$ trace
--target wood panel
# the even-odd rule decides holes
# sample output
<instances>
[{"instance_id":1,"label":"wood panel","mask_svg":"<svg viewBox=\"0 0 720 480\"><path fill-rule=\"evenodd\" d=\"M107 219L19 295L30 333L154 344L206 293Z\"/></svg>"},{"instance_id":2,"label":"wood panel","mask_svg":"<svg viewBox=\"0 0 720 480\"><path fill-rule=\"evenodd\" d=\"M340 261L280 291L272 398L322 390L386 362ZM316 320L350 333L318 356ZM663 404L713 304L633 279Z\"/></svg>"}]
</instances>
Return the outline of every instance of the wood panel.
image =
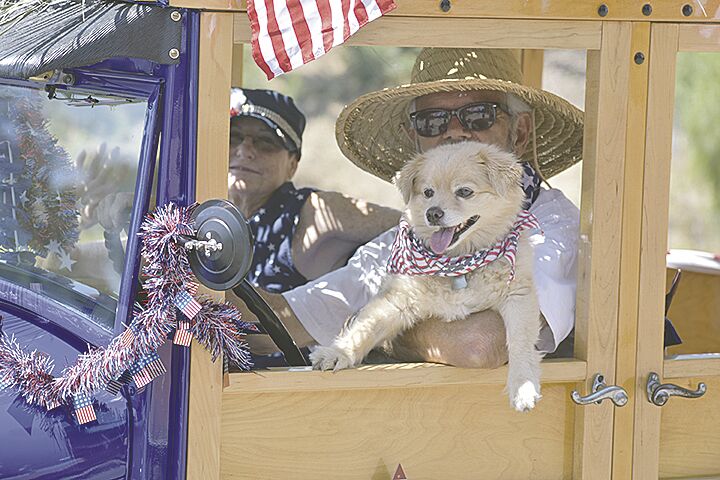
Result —
<instances>
[{"instance_id":1,"label":"wood panel","mask_svg":"<svg viewBox=\"0 0 720 480\"><path fill-rule=\"evenodd\" d=\"M680 345L667 348L667 354L720 353L720 287L720 276L684 270L668 315L684 342ZM667 275L667 287L676 271L668 268Z\"/></svg>"},{"instance_id":2,"label":"wood panel","mask_svg":"<svg viewBox=\"0 0 720 480\"><path fill-rule=\"evenodd\" d=\"M661 408L661 426L659 464L659 478L711 477L716 479L720 477L720 420L720 377L702 377L675 379L674 383L686 388L696 389L698 382L705 382L708 390L702 398L690 399L671 397L667 404Z\"/></svg>"},{"instance_id":3,"label":"wood panel","mask_svg":"<svg viewBox=\"0 0 720 480\"><path fill-rule=\"evenodd\" d=\"M242 87L243 83L243 62L244 54L243 52L244 48L244 44L234 44L232 48L232 60L231 83L232 87Z\"/></svg>"},{"instance_id":4,"label":"wood panel","mask_svg":"<svg viewBox=\"0 0 720 480\"><path fill-rule=\"evenodd\" d=\"M619 308L618 343L616 366L616 384L626 389L630 400L628 405L615 411L613 454L613 478L630 478L632 470L633 434L633 402L643 400L635 388L635 379L636 367L635 355L638 333L637 317L639 304L638 294L639 279L642 208L642 189L637 187L643 183L646 121L648 93L647 87L648 77L648 61L638 64L632 60L630 55L625 61L630 64L629 85L630 94L627 108L628 126L625 149L625 168L624 191L622 214L622 241L621 254ZM640 52L648 58L650 42L650 24L646 22L632 24L632 42L630 52Z\"/></svg>"},{"instance_id":5,"label":"wood panel","mask_svg":"<svg viewBox=\"0 0 720 480\"><path fill-rule=\"evenodd\" d=\"M493 0L451 0L451 9L446 13L439 9L440 3L434 0L415 0L398 3L398 8L390 15L449 16L502 18L567 19L590 20L615 20L691 22L717 22L720 18L720 0L705 0L693 2L670 0L655 0L651 2L639 2L635 0L605 0L601 2L589 0L545 0L541 2L529 2L525 0L508 0L501 2ZM694 8L689 16L683 16L682 7L687 3ZM607 16L601 17L597 12L601 3L607 6ZM644 3L651 3L652 9L650 15L645 15L642 10Z\"/></svg>"},{"instance_id":6,"label":"wood panel","mask_svg":"<svg viewBox=\"0 0 720 480\"><path fill-rule=\"evenodd\" d=\"M615 358L617 335L619 278L620 274L621 218L627 113L631 27L629 23L607 22L603 26L601 51L588 51L581 205L581 236L579 244L579 258L575 337L575 357L587 361L588 377L601 372L609 385L615 383ZM609 478L611 474L612 444L614 406L610 401L602 404L578 407L576 417L574 478ZM587 392L590 386L589 379L580 389Z\"/></svg>"},{"instance_id":7,"label":"wood panel","mask_svg":"<svg viewBox=\"0 0 720 480\"><path fill-rule=\"evenodd\" d=\"M664 315L664 303L669 201L669 187L676 58L678 41L678 25L653 24L651 32L649 84L648 118L644 164L645 171L652 171L652 175L645 175L643 182L643 204L641 244L638 330L643 333L637 344L636 392L643 392L649 372L657 372L662 379L663 355L663 329L659 321ZM646 401L639 401L639 395L634 405L633 479L658 479L660 420L660 408Z\"/></svg>"},{"instance_id":8,"label":"wood panel","mask_svg":"<svg viewBox=\"0 0 720 480\"><path fill-rule=\"evenodd\" d=\"M336 372L326 372L314 371L301 368L279 369L272 371L259 371L251 373L235 373L230 375L230 386L226 389L226 393L265 393L352 390L366 390L396 388L419 388L458 385L476 386L481 385L505 385L507 377L507 366L494 369L466 369L428 363L413 363L407 364L367 365L355 369ZM586 366L584 361L555 359L542 362L542 383L583 381L586 377Z\"/></svg>"},{"instance_id":9,"label":"wood panel","mask_svg":"<svg viewBox=\"0 0 720 480\"><path fill-rule=\"evenodd\" d=\"M717 22L720 18L720 0L703 0L694 2L671 0L655 0L651 3L652 9L649 15L644 14L642 8L645 3L632 0L606 0L602 2L591 0L544 0L540 2L529 2L525 0L507 0L501 3L494 0L451 0L449 11L443 13L438 0L397 1L398 6L395 11L389 12L388 16L413 16L443 18L469 17L474 18L520 18L529 19L643 21L682 22ZM245 12L245 0L171 0L169 5L176 7ZM601 3L608 7L606 17L599 16L599 7ZM687 3L693 8L689 16L683 15L682 8Z\"/></svg>"},{"instance_id":10,"label":"wood panel","mask_svg":"<svg viewBox=\"0 0 720 480\"><path fill-rule=\"evenodd\" d=\"M716 52L720 51L720 25L702 25L688 24L679 26L679 51Z\"/></svg>"},{"instance_id":11,"label":"wood panel","mask_svg":"<svg viewBox=\"0 0 720 480\"><path fill-rule=\"evenodd\" d=\"M523 76L523 84L539 89L542 89L542 79L544 63L544 50L537 50L525 49L522 50L521 61Z\"/></svg>"},{"instance_id":12,"label":"wood panel","mask_svg":"<svg viewBox=\"0 0 720 480\"><path fill-rule=\"evenodd\" d=\"M242 11L246 16L247 0L170 0L169 3L171 7L214 11L233 12L238 12Z\"/></svg>"},{"instance_id":13,"label":"wood panel","mask_svg":"<svg viewBox=\"0 0 720 480\"><path fill-rule=\"evenodd\" d=\"M202 13L200 24L200 37L198 87L198 126L196 180L196 200L201 201L212 198L227 198L227 178L229 151L229 123L228 112L232 57L232 13ZM191 479L218 479L220 474L220 448L222 385L222 361L212 363L208 352L194 340L191 349L189 423L188 432L187 477ZM213 296L223 300L224 295L213 292ZM211 293L206 288L203 293Z\"/></svg>"},{"instance_id":14,"label":"wood panel","mask_svg":"<svg viewBox=\"0 0 720 480\"><path fill-rule=\"evenodd\" d=\"M601 24L597 22L543 21L445 18L395 17L389 16L375 20L364 27L346 41L344 45L361 46L388 46L421 47L429 46L462 47L531 48L535 49L554 48L597 49L600 45ZM234 42L239 43L249 43L251 36L250 21L244 13L235 14L235 31Z\"/></svg>"},{"instance_id":15,"label":"wood panel","mask_svg":"<svg viewBox=\"0 0 720 480\"><path fill-rule=\"evenodd\" d=\"M454 385L432 388L281 393L246 393L239 390L223 395L222 476L229 479L298 479L389 480L400 463L408 478L415 480L466 479L571 478L573 415L575 411L568 399L572 384L543 385L543 399L531 413L518 413L512 410L502 386L478 386Z\"/></svg>"},{"instance_id":16,"label":"wood panel","mask_svg":"<svg viewBox=\"0 0 720 480\"><path fill-rule=\"evenodd\" d=\"M699 377L720 376L720 353L700 355L681 355L666 358L664 362L664 372L663 381L676 378L685 377Z\"/></svg>"}]
</instances>

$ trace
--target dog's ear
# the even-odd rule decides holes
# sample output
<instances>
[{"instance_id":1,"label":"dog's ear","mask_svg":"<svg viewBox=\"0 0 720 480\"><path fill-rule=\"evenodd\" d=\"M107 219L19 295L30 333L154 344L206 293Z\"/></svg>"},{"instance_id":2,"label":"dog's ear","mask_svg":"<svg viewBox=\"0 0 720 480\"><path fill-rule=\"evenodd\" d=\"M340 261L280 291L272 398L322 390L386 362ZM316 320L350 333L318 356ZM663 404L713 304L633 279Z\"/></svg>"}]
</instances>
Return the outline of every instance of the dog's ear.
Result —
<instances>
[{"instance_id":1,"label":"dog's ear","mask_svg":"<svg viewBox=\"0 0 720 480\"><path fill-rule=\"evenodd\" d=\"M512 188L517 188L520 184L523 171L522 167L514 155L504 152L493 152L486 156L481 155L479 160L486 164L489 182L496 191L498 195L503 196L510 192Z\"/></svg>"},{"instance_id":2,"label":"dog's ear","mask_svg":"<svg viewBox=\"0 0 720 480\"><path fill-rule=\"evenodd\" d=\"M402 195L405 205L409 202L414 188L415 182L424 161L424 157L421 155L417 155L406 163L400 171L395 175L394 183Z\"/></svg>"}]
</instances>

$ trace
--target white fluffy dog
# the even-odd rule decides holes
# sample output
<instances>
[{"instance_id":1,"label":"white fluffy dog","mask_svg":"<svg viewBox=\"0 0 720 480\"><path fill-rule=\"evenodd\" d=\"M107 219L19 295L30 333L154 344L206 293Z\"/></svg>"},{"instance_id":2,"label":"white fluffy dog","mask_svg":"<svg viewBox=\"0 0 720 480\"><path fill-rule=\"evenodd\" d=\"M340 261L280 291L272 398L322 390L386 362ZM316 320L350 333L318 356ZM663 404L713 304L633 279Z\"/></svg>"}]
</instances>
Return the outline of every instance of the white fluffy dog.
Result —
<instances>
[{"instance_id":1,"label":"white fluffy dog","mask_svg":"<svg viewBox=\"0 0 720 480\"><path fill-rule=\"evenodd\" d=\"M494 146L473 142L441 146L419 155L405 165L395 180L408 206L388 266L388 273L377 296L361 309L329 346L317 347L310 357L315 368L336 370L357 366L372 348L391 339L420 321L433 317L449 321L465 318L470 313L492 309L502 316L506 330L509 361L507 388L512 406L519 411L531 410L540 396L540 354L535 348L540 328L539 309L532 277L533 252L525 229L536 226L534 217L521 215L524 195L521 185L522 168L515 156Z\"/></svg>"}]
</instances>

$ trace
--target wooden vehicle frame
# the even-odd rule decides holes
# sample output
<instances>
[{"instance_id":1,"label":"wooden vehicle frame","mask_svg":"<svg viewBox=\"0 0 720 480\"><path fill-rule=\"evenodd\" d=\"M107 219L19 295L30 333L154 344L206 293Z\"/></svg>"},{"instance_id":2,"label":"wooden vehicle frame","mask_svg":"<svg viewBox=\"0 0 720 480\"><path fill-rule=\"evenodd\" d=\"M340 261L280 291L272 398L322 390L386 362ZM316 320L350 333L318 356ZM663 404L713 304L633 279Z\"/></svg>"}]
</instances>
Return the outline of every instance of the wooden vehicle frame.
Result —
<instances>
[{"instance_id":1,"label":"wooden vehicle frame","mask_svg":"<svg viewBox=\"0 0 720 480\"><path fill-rule=\"evenodd\" d=\"M668 224L670 166L676 56L679 51L720 51L720 0L656 1L646 4L621 0L600 2L451 0L449 12L441 11L438 0L399 1L397 10L363 28L346 44L367 45L587 49L587 67L580 248L574 358L543 362L543 400L534 412L522 415L511 411L501 393L507 370L471 370L427 364L371 366L340 373L279 371L224 376L202 348L192 349L188 458L188 478L390 478L399 463L410 478L570 478L625 479L697 477L720 474L720 417L720 358L716 355L663 357L662 325ZM244 4L234 0L174 0L172 6L204 10L201 19L197 201L225 197L228 150L227 92L231 85L241 85L242 44L250 41L250 28ZM705 381L709 392L699 400L673 399L662 408L649 403L645 391L649 373L657 372L661 380L689 387ZM607 384L625 388L630 400L622 409L609 402L578 407L569 401L571 389L586 394L596 373L604 375ZM526 73L537 66L531 49L525 57Z\"/></svg>"}]
</instances>

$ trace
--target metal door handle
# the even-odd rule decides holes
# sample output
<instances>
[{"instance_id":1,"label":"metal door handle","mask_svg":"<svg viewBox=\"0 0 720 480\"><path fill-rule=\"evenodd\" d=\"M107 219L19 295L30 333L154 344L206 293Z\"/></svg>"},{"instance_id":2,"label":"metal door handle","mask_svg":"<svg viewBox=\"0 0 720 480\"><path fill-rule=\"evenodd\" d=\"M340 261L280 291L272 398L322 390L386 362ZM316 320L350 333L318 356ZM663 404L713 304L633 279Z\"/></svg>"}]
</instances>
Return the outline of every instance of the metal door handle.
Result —
<instances>
[{"instance_id":1,"label":"metal door handle","mask_svg":"<svg viewBox=\"0 0 720 480\"><path fill-rule=\"evenodd\" d=\"M658 376L655 372L651 372L648 377L647 386L647 394L648 400L655 405L661 406L665 405L671 396L678 396L688 398L698 398L704 395L707 389L705 383L699 383L697 390L693 391L674 384L661 384Z\"/></svg>"},{"instance_id":2,"label":"metal door handle","mask_svg":"<svg viewBox=\"0 0 720 480\"><path fill-rule=\"evenodd\" d=\"M571 397L574 402L579 405L588 405L592 403L600 404L604 399L610 399L616 406L621 407L627 404L628 400L627 392L621 387L615 385L607 386L604 380L604 376L600 374L596 374L593 380L592 393L583 397L576 391L571 392Z\"/></svg>"}]
</instances>

